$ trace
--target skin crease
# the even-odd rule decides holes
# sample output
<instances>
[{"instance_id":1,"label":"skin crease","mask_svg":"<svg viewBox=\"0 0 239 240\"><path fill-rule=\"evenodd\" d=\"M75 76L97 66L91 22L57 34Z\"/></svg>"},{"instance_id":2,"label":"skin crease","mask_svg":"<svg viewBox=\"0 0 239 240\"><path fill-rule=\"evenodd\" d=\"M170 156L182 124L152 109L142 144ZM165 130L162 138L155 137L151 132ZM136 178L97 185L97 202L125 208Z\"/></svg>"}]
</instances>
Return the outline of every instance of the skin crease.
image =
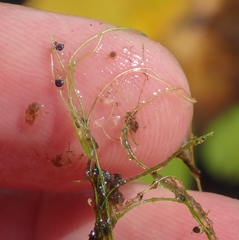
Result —
<instances>
[{"instance_id":1,"label":"skin crease","mask_svg":"<svg viewBox=\"0 0 239 240\"><path fill-rule=\"evenodd\" d=\"M82 153L71 122L69 111L64 105L52 80L50 68L50 33L56 39L65 43L64 59L69 61L69 55L83 42L111 25L95 20L40 11L7 4L0 4L0 42L1 50L0 61L1 81L0 156L1 163L0 182L0 213L0 239L41 239L86 239L94 223L94 214L87 202L88 197L93 198L91 187L85 183L73 183L72 180L84 179L85 159L79 157ZM166 49L137 33L129 31L120 31L109 34L103 39L101 51L81 62L79 71L75 72L75 79L84 79L76 87L81 90L83 103L88 109L96 96L105 85L121 72L133 67L139 57L146 59L146 66L154 69L173 86L180 86L189 92L187 81L178 63ZM147 128L147 134L139 130L137 140L143 149L136 149L137 156L141 156L145 164L152 166L168 157L179 148L186 134L192 118L192 105L186 101L171 93L162 95L137 114L138 126L143 126L150 119L154 119L154 124ZM118 223L115 230L116 239L207 239L204 234L191 234L192 229L197 224L183 205L165 202L143 205L126 214ZM111 122L107 122L105 130L112 139L107 138L100 127L92 125L92 134L100 146L98 153L102 167L112 172L120 172L125 178L140 172L135 163L126 160L127 154L117 141L117 134L122 126L125 114L135 108L143 80L141 74L137 83L122 85L122 89L130 100L125 101L121 94L122 103L117 113L121 118L121 125L114 126ZM208 193L190 192L206 211L210 210L209 217L213 220L218 239L238 239L239 225L239 208L238 201L226 197ZM30 126L25 123L25 112L29 104L37 102L42 106L34 124ZM123 188L125 197L132 197L145 187L142 183L133 183ZM57 155L69 156L69 142L74 155L70 155L71 163L57 168L53 161ZM92 117L92 122L109 113L110 107L99 103ZM156 189L147 196L173 196L164 190ZM153 82L143 97L151 96L157 86ZM62 72L56 63L54 70L56 75ZM113 50L118 54L112 60L109 55ZM97 43L85 48L85 53L90 51ZM123 51L125 47L132 52ZM129 49L133 43L134 48Z\"/></svg>"}]
</instances>

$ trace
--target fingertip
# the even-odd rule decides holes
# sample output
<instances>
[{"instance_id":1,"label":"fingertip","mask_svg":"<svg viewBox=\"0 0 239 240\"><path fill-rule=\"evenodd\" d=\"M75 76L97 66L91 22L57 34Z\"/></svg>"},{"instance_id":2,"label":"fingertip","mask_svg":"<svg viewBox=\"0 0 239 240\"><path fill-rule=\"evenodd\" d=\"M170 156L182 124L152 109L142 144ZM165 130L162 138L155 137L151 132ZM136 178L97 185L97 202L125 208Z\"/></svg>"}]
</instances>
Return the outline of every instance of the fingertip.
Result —
<instances>
[{"instance_id":1,"label":"fingertip","mask_svg":"<svg viewBox=\"0 0 239 240\"><path fill-rule=\"evenodd\" d=\"M79 185L72 182L75 180L83 180L86 163L86 158L81 156L84 152L78 140L72 124L70 111L61 99L59 91L52 80L50 50L52 46L50 38L51 33L55 41L64 43L64 49L59 53L66 65L75 50L84 42L112 26L100 21L72 16L52 13L21 7L10 6L7 14L1 15L3 20L0 25L2 36L0 40L5 47L1 56L0 67L4 70L1 80L2 86L5 90L1 96L1 124L5 126L2 133L2 141L1 154L4 158L3 181L2 186L6 187L35 188L42 190L61 191L78 189ZM127 153L120 143L121 130L124 126L127 113L133 111L141 104L156 94L163 92L168 88L182 88L189 92L187 80L180 66L173 56L161 45L131 31L112 31L104 35L102 39L98 38L86 45L76 56L76 61L82 56L92 51L98 46L95 52L83 59L75 70L74 77L77 92L82 100L86 113L89 113L92 103L101 91L101 96L95 107L91 118L90 129L99 146L98 155L103 168L112 172L121 172L125 178L142 171L135 163L128 160ZM134 137L139 146L133 146L136 155L147 165L152 166L166 159L180 147L187 133L192 117L192 105L172 91L161 95L137 111L136 120L139 127ZM28 106L36 102L41 108L41 114L37 115L32 125L27 124L26 113ZM60 66L54 61L54 68L55 76L64 75ZM1 5L0 12L5 9ZM68 91L64 87L65 95Z\"/></svg>"}]
</instances>

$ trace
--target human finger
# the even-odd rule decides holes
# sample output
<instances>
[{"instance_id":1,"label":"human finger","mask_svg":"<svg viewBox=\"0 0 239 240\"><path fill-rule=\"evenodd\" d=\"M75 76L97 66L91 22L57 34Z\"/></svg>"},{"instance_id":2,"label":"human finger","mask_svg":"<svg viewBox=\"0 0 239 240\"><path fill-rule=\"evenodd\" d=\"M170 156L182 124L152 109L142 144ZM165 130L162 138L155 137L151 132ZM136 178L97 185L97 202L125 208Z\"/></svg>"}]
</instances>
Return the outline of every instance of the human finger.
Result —
<instances>
[{"instance_id":1,"label":"human finger","mask_svg":"<svg viewBox=\"0 0 239 240\"><path fill-rule=\"evenodd\" d=\"M89 188L86 182L76 183L72 181L83 179L87 161L72 125L70 113L60 96L59 91L52 81L50 50L52 46L50 38L51 33L54 40L66 44L62 52L63 61L66 65L74 50L91 37L114 26L95 20L47 12L16 6L1 4L1 21L0 25L2 52L0 57L1 79L1 146L0 150L2 166L0 186L4 188L16 188L49 191L70 191ZM97 153L102 168L111 172L120 172L124 178L134 175L143 170L134 162L128 160L127 153L120 143L119 139L125 120L125 116L151 97L173 87L182 88L189 93L187 80L179 64L165 48L149 39L134 31L113 31L104 35L102 41L97 40L89 43L78 53L78 59L84 54L91 51L99 44L97 51L83 59L75 70L74 77L76 88L87 113L92 103L104 87L117 77L111 90L107 88L102 94L93 111L90 126L92 134L99 146ZM165 160L180 147L187 133L192 117L192 104L170 90L154 99L137 112L136 118L138 126L137 132L133 135L138 145L134 145L134 152L146 166L152 166ZM56 76L63 74L59 64L55 61L53 69ZM131 72L121 78L119 74ZM110 98L109 90L115 93ZM146 72L138 71L143 68Z\"/></svg>"},{"instance_id":2,"label":"human finger","mask_svg":"<svg viewBox=\"0 0 239 240\"><path fill-rule=\"evenodd\" d=\"M87 239L90 232L93 228L94 224L94 214L93 210L87 203L87 199L93 197L92 192L88 190L76 192L62 193L49 193L19 190L1 190L0 207L1 212L0 225L0 236L4 239L22 239L26 240L39 239L68 239L72 240L77 239ZM125 214L118 222L114 230L115 239L119 240L132 238L141 240L146 239L158 239L167 240L176 239L180 240L193 239L197 240L207 239L205 233L201 234L193 233L193 228L198 225L185 205L167 201L160 201L153 204L149 203L141 205ZM206 212L210 210L208 217L213 221L213 225L217 238L221 240L233 239L237 239L239 222L238 218L239 212L239 205L238 200L215 194L190 191L189 192L202 207ZM127 186L122 189L126 198L131 198L147 186L141 183L133 183ZM149 197L173 197L171 193L162 189L156 189L146 195Z\"/></svg>"}]
</instances>

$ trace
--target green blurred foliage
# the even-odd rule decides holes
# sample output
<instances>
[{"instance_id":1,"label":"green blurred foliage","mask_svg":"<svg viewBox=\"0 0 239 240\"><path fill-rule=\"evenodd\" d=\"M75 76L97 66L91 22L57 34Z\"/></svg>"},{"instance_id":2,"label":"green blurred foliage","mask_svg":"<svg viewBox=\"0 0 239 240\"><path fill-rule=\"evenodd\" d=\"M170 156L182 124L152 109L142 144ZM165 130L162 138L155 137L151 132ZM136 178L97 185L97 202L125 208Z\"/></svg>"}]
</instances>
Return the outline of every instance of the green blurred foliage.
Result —
<instances>
[{"instance_id":1,"label":"green blurred foliage","mask_svg":"<svg viewBox=\"0 0 239 240\"><path fill-rule=\"evenodd\" d=\"M192 189L193 187L193 183L194 181L192 175L191 175L189 170L186 166L180 159L176 158L174 158L166 167L159 171L157 172L160 174L164 176L166 176L170 175L176 177L182 181L186 189ZM141 181L149 183L152 183L152 178L150 175L141 179ZM196 182L195 183L196 185Z\"/></svg>"},{"instance_id":2,"label":"green blurred foliage","mask_svg":"<svg viewBox=\"0 0 239 240\"><path fill-rule=\"evenodd\" d=\"M239 183L239 127L239 104L225 113L217 119L208 127L207 131L214 131L214 137L201 146L202 163L205 167L206 171L214 178L219 181L223 181L231 185L235 185Z\"/></svg>"}]
</instances>

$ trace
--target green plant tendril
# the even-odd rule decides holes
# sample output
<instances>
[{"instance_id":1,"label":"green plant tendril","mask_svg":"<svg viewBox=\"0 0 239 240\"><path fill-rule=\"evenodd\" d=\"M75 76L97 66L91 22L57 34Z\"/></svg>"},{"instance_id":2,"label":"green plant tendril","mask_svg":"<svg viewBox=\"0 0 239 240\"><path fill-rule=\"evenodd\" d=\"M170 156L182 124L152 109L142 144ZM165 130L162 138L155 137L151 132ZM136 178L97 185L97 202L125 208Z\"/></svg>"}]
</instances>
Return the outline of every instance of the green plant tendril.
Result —
<instances>
[{"instance_id":1,"label":"green plant tendril","mask_svg":"<svg viewBox=\"0 0 239 240\"><path fill-rule=\"evenodd\" d=\"M52 47L51 52L51 69L54 80L56 79L54 72L54 59L53 54L55 54L56 58L59 63L63 73L63 80L66 85L67 99L65 99L62 93L62 89L59 89L60 96L69 109L71 114L72 122L78 138L86 154L88 160L85 173L86 179L91 182L94 192L94 210L96 218L94 229L89 233L89 240L114 240L113 228L119 219L132 209L144 203L162 201L171 201L185 204L202 229L210 240L217 240L216 236L212 226L212 222L207 216L208 214L203 211L201 205L194 200L186 191L180 180L172 176L163 176L159 173L161 168L166 166L173 158L178 157L188 166L193 175L199 184L199 178L192 154L192 148L202 143L214 133L209 133L195 139L191 133L189 140L177 151L169 158L163 162L151 168L147 167L134 153L129 142L128 133L129 133L134 143L136 143L130 131L130 121L145 105L164 94L172 92L192 104L196 102L184 89L172 86L163 79L152 69L143 67L130 69L118 75L114 78L102 89L93 102L87 115L80 97L77 92L74 82L74 75L75 69L81 60L92 54L96 53L105 34L112 31L118 31L127 30L136 31L145 36L141 31L128 28L110 28L94 36L86 41L72 54L66 68L63 63L60 56L55 48L53 37L51 36ZM89 129L91 115L97 102L104 92L113 82L117 82L120 88L123 80L127 75L134 72L141 73L165 85L165 90L151 97L143 103L138 105L133 111L129 113L121 132L121 144L128 154L128 159L133 161L140 166L141 166L144 172L125 180L122 179L120 174L111 174L101 168L97 153L98 146ZM123 195L118 189L123 185L138 179L150 174L153 179L149 187L139 193L132 199L127 201L123 201ZM144 195L149 191L158 187L161 187L174 193L174 198L156 198L144 199ZM85 54L75 61L76 54L87 44L97 38L99 39L95 48L91 51ZM73 100L74 95L81 109L77 108ZM91 198L87 201L91 207Z\"/></svg>"}]
</instances>

